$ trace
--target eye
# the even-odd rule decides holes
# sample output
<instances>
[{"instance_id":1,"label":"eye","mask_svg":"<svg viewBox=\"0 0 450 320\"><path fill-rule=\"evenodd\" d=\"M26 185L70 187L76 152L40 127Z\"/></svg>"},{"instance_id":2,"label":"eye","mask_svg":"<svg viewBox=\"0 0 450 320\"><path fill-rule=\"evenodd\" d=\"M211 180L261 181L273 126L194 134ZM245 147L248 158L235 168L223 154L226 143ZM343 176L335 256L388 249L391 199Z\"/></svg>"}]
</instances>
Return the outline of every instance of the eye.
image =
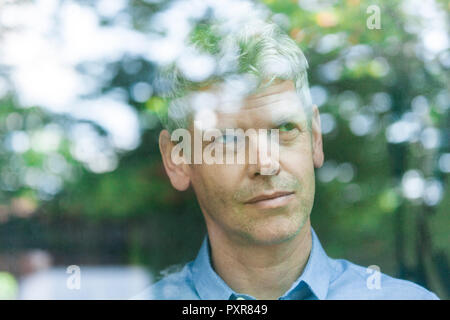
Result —
<instances>
[{"instance_id":1,"label":"eye","mask_svg":"<svg viewBox=\"0 0 450 320\"><path fill-rule=\"evenodd\" d=\"M279 132L288 132L298 128L297 127L296 124L295 124L291 122L286 122L288 123L284 123L279 126L278 125L278 129L281 131Z\"/></svg>"}]
</instances>

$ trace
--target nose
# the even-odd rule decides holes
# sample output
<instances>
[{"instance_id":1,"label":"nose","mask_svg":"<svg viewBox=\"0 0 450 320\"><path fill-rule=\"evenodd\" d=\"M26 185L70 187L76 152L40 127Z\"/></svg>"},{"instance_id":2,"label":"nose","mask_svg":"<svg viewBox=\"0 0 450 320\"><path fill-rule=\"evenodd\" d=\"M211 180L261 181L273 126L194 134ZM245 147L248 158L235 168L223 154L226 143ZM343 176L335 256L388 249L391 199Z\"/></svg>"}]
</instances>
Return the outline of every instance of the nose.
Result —
<instances>
[{"instance_id":1,"label":"nose","mask_svg":"<svg viewBox=\"0 0 450 320\"><path fill-rule=\"evenodd\" d=\"M279 152L279 143L278 130L274 130L260 129L257 135L251 136L249 140L249 153L253 152L253 155L249 154L248 174L249 174L250 179L260 175L276 175L280 173ZM252 161L253 159L257 161Z\"/></svg>"}]
</instances>

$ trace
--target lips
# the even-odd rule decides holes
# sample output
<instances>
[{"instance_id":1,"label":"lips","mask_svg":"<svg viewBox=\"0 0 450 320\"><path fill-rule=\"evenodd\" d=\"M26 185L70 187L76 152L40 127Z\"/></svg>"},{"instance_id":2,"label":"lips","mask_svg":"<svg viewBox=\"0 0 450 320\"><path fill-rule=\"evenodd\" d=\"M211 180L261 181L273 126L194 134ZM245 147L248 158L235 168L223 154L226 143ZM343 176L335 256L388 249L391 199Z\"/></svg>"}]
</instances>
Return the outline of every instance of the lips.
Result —
<instances>
[{"instance_id":1,"label":"lips","mask_svg":"<svg viewBox=\"0 0 450 320\"><path fill-rule=\"evenodd\" d=\"M259 195L250 199L251 200L246 201L245 204L255 204L266 201L271 200L278 199L276 198L281 198L294 194L294 192L280 191L278 192L271 193Z\"/></svg>"}]
</instances>

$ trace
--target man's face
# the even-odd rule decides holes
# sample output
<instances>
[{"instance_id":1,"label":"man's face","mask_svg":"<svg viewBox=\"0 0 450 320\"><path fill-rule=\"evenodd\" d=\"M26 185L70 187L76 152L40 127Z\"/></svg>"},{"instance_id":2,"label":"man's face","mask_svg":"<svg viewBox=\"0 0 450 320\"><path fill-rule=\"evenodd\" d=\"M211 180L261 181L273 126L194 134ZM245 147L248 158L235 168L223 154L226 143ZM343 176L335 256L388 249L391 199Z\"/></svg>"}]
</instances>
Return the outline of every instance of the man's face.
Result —
<instances>
[{"instance_id":1,"label":"man's face","mask_svg":"<svg viewBox=\"0 0 450 320\"><path fill-rule=\"evenodd\" d=\"M282 242L295 236L309 218L313 203L315 188L314 167L320 167L323 160L320 127L313 116L312 133L308 127L308 121L302 105L297 95L292 81L283 81L264 90L256 95L249 96L238 111L231 113L216 113L217 119L215 127L221 130L233 128L248 129L279 129L279 154L278 159L270 151L264 162L262 158L257 157L257 163L248 163L248 156L244 164L231 163L221 164L193 164L188 166L187 174L193 187L204 215L210 236L215 237L211 232L220 232L233 239L248 243L273 244ZM263 167L268 165L278 169L271 175L261 174ZM247 156L250 148L247 141Z\"/></svg>"}]
</instances>

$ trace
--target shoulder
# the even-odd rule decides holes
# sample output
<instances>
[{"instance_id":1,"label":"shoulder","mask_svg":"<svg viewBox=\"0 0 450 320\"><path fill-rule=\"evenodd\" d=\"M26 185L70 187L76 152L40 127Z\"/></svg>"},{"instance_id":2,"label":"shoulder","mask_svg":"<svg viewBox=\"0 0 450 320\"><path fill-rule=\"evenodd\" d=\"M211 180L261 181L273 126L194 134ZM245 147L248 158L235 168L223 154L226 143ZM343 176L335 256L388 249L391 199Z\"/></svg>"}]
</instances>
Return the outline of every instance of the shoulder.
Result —
<instances>
[{"instance_id":1,"label":"shoulder","mask_svg":"<svg viewBox=\"0 0 450 320\"><path fill-rule=\"evenodd\" d=\"M132 298L132 300L193 300L198 299L192 280L191 273L191 263L188 263L181 268L181 270L175 271L171 271L169 275L166 272L164 277L147 288L142 292Z\"/></svg>"},{"instance_id":2,"label":"shoulder","mask_svg":"<svg viewBox=\"0 0 450 320\"><path fill-rule=\"evenodd\" d=\"M398 279L382 273L380 269L375 266L370 268L360 266L343 259L330 259L330 264L334 271L334 277L330 280L329 297L332 299L372 299L395 300L435 300L439 299L434 293L410 281Z\"/></svg>"}]
</instances>

